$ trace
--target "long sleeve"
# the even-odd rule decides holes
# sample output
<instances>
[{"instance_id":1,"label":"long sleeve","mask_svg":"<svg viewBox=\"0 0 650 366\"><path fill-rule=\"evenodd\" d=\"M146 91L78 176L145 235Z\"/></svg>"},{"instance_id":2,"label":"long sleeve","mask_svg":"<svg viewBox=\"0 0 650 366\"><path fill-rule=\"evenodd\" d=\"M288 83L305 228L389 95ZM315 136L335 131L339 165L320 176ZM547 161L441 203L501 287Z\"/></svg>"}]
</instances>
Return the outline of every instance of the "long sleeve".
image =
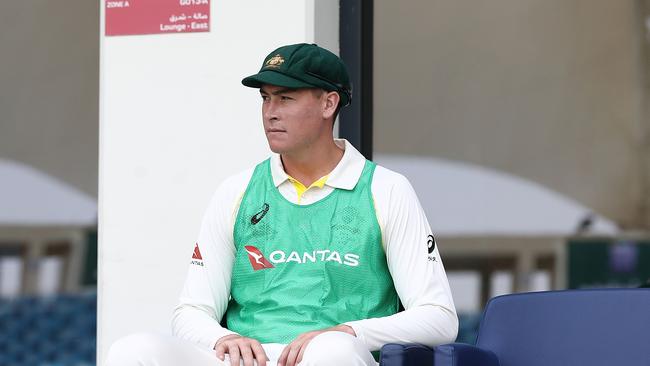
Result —
<instances>
[{"instance_id":1,"label":"long sleeve","mask_svg":"<svg viewBox=\"0 0 650 366\"><path fill-rule=\"evenodd\" d=\"M377 350L387 343L416 343L430 346L453 341L457 335L458 321L444 267L434 238L423 210L412 187L406 178L385 168L378 167L373 182L373 197L380 222L389 270L393 278L396 290L406 310L391 316L361 320L345 323L354 329L358 337L364 341L370 350Z\"/></svg>"},{"instance_id":2,"label":"long sleeve","mask_svg":"<svg viewBox=\"0 0 650 366\"><path fill-rule=\"evenodd\" d=\"M231 275L235 252L232 229L239 202L252 173L252 169L225 180L215 192L203 218L197 242L192 253L184 286L181 293L179 302L174 311L172 319L172 333L177 337L188 340L208 349L213 349L218 339L233 332L223 327L219 323L225 313L229 300Z\"/></svg>"},{"instance_id":3,"label":"long sleeve","mask_svg":"<svg viewBox=\"0 0 650 366\"><path fill-rule=\"evenodd\" d=\"M431 346L452 341L457 335L458 322L443 264L429 225L415 193L407 179L397 173L377 166L371 187L389 270L398 294L406 310L392 316L347 322L370 350L376 350L389 342L417 343ZM173 321L173 334L209 349L213 348L218 339L233 332L218 325L228 305L235 250L233 238L233 228L241 198L253 173L251 169L225 181L217 190L204 216L195 253L199 250L201 259L192 259L179 303L174 312ZM325 197L335 188L352 190L365 163L363 156L346 143L346 155L330 175L327 184L321 188L315 188L304 193L300 204L309 204ZM295 203L296 190L283 173L274 175L274 181L280 193L288 200ZM281 171L281 161L276 157L275 163Z\"/></svg>"}]
</instances>

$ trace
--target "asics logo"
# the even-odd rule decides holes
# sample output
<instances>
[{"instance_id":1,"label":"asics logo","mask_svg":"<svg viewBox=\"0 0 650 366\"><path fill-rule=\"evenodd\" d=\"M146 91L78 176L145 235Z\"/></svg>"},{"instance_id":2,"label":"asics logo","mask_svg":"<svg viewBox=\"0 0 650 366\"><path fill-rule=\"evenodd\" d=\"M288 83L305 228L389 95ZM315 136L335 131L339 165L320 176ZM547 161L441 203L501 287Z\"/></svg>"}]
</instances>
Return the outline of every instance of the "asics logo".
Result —
<instances>
[{"instance_id":1,"label":"asics logo","mask_svg":"<svg viewBox=\"0 0 650 366\"><path fill-rule=\"evenodd\" d=\"M433 235L428 235L427 238L428 256L428 260L431 261L435 262L436 260L435 253L434 253L436 246L436 244L435 239Z\"/></svg>"},{"instance_id":2,"label":"asics logo","mask_svg":"<svg viewBox=\"0 0 650 366\"><path fill-rule=\"evenodd\" d=\"M428 253L431 254L434 252L435 248L435 240L433 236L434 235L428 235L427 239Z\"/></svg>"},{"instance_id":3,"label":"asics logo","mask_svg":"<svg viewBox=\"0 0 650 366\"><path fill-rule=\"evenodd\" d=\"M250 221L252 225L255 225L260 222L265 215L266 215L269 210L270 207L268 203L264 203L262 210L252 216Z\"/></svg>"}]
</instances>

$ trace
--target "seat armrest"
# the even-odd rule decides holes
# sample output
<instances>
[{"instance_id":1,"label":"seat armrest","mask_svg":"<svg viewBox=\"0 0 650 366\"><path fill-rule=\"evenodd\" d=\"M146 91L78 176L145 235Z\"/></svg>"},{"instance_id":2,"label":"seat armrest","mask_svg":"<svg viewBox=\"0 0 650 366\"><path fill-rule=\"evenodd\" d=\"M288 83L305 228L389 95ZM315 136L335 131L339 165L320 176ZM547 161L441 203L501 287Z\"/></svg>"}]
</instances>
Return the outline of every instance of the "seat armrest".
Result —
<instances>
[{"instance_id":1,"label":"seat armrest","mask_svg":"<svg viewBox=\"0 0 650 366\"><path fill-rule=\"evenodd\" d=\"M499 366L499 362L497 356L492 352L488 350L482 349L472 345L460 343L452 343L448 344L440 345L434 348L434 366Z\"/></svg>"},{"instance_id":2,"label":"seat armrest","mask_svg":"<svg viewBox=\"0 0 650 366\"><path fill-rule=\"evenodd\" d=\"M381 348L380 359L380 366L432 366L433 362L433 350L428 347L416 344L386 344Z\"/></svg>"}]
</instances>

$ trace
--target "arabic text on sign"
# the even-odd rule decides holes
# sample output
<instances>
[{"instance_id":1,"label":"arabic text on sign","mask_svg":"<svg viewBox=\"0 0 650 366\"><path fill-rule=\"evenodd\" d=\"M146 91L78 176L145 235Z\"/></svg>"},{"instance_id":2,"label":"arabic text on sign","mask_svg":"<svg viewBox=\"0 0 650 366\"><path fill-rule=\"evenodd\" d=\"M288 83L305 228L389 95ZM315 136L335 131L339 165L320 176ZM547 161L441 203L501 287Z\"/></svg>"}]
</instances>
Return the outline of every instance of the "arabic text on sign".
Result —
<instances>
[{"instance_id":1,"label":"arabic text on sign","mask_svg":"<svg viewBox=\"0 0 650 366\"><path fill-rule=\"evenodd\" d=\"M179 0L179 4L182 6L201 5L208 5L210 1L206 0Z\"/></svg>"}]
</instances>

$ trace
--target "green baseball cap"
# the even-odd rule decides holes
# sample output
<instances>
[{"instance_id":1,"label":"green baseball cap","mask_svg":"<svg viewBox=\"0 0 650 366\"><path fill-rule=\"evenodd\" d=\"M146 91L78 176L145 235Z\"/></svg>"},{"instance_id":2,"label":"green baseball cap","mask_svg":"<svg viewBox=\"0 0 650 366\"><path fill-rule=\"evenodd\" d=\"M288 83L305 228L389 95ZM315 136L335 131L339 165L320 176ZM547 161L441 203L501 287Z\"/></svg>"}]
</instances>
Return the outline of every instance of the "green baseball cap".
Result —
<instances>
[{"instance_id":1,"label":"green baseball cap","mask_svg":"<svg viewBox=\"0 0 650 366\"><path fill-rule=\"evenodd\" d=\"M295 89L304 88L319 88L329 91L336 91L340 96L340 106L346 106L350 104L352 97L352 88L346 66L337 55L315 44L300 43L280 47L269 54L265 59L259 72L243 79L242 84L248 87L259 88L264 84L279 86Z\"/></svg>"}]
</instances>

